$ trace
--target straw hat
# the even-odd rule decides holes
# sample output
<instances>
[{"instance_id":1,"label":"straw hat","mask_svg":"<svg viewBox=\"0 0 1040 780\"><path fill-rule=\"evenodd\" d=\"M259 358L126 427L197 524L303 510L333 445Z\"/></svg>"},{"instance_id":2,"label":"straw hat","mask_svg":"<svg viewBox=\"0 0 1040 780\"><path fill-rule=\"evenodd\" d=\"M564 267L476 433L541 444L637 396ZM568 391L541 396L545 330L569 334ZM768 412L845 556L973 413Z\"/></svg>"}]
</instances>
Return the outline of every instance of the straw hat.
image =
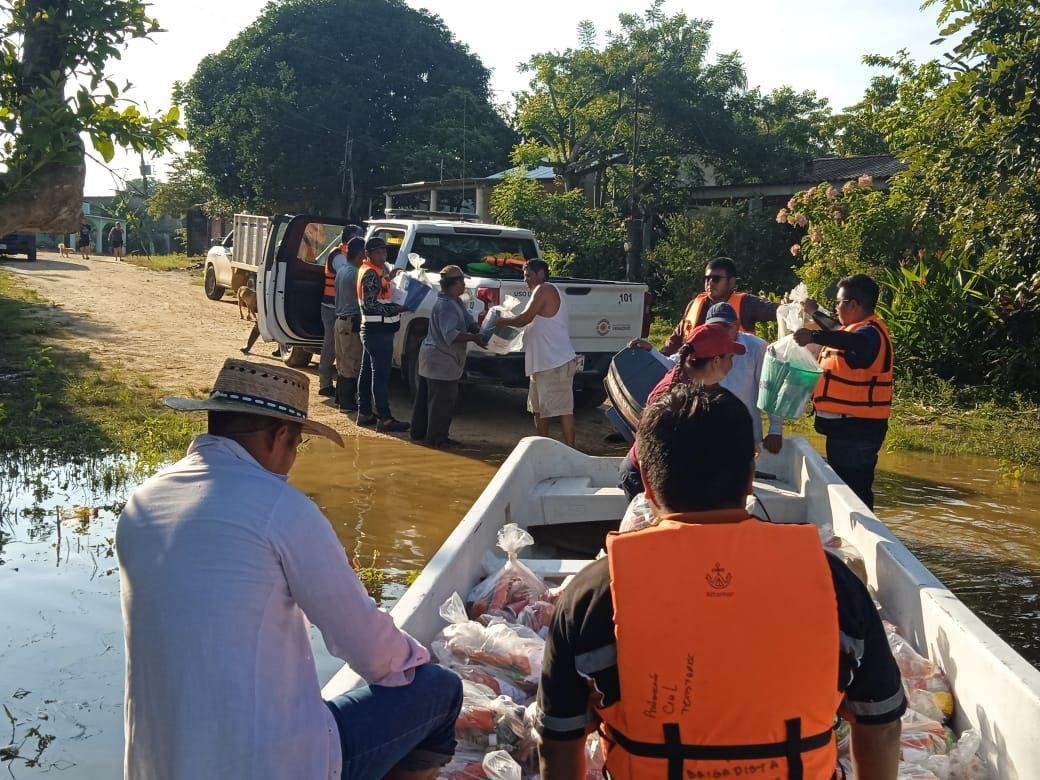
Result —
<instances>
[{"instance_id":1,"label":"straw hat","mask_svg":"<svg viewBox=\"0 0 1040 780\"><path fill-rule=\"evenodd\" d=\"M305 374L291 369L232 358L227 358L220 370L208 399L194 399L178 397L163 398L164 405L179 411L219 411L248 413L301 423L304 431L326 437L342 447L343 441L339 433L330 427L307 418L309 398L309 379Z\"/></svg>"}]
</instances>

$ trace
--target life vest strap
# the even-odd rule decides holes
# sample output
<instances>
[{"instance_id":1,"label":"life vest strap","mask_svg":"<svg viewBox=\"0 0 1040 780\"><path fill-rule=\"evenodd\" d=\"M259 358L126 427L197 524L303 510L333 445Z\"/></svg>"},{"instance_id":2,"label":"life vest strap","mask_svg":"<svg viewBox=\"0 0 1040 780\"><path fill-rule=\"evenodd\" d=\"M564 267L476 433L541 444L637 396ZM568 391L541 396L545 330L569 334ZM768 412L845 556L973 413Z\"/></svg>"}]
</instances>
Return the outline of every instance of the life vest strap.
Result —
<instances>
[{"instance_id":1,"label":"life vest strap","mask_svg":"<svg viewBox=\"0 0 1040 780\"><path fill-rule=\"evenodd\" d=\"M890 387L894 385L894 381L882 381L875 378L868 380L852 380L841 377L832 373L828 372L829 381L851 386L861 386Z\"/></svg>"},{"instance_id":2,"label":"life vest strap","mask_svg":"<svg viewBox=\"0 0 1040 780\"><path fill-rule=\"evenodd\" d=\"M756 744L732 745L698 745L682 743L678 723L663 724L663 742L644 742L631 739L613 727L608 725L608 738L632 756L662 759L668 761L668 780L683 780L683 762L690 760L734 761L773 758L782 758L787 760L789 780L803 780L802 754L825 747L833 740L833 730L829 729L818 734L806 737L801 737L801 718L785 720L786 739L780 742Z\"/></svg>"}]
</instances>

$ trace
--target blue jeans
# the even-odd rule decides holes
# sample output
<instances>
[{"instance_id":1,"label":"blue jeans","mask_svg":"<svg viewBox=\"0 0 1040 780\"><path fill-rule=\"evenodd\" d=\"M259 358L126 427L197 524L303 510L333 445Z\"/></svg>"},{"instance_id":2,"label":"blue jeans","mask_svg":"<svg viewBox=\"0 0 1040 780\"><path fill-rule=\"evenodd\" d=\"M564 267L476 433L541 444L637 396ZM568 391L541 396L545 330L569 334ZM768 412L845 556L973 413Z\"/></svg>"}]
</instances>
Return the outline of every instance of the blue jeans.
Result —
<instances>
[{"instance_id":1,"label":"blue jeans","mask_svg":"<svg viewBox=\"0 0 1040 780\"><path fill-rule=\"evenodd\" d=\"M335 717L339 729L343 760L342 780L366 780L382 777L393 768L409 771L421 771L443 766L450 762L456 748L455 725L462 703L462 683L457 674L441 666L427 664L415 669L413 683L400 687L370 686L354 690L326 702Z\"/></svg>"},{"instance_id":2,"label":"blue jeans","mask_svg":"<svg viewBox=\"0 0 1040 780\"><path fill-rule=\"evenodd\" d=\"M388 396L388 386L392 363L394 331L381 329L370 329L362 326L361 337L364 352L359 380L357 401L360 415L373 415L373 398L375 406L375 415L381 419L392 419Z\"/></svg>"}]
</instances>

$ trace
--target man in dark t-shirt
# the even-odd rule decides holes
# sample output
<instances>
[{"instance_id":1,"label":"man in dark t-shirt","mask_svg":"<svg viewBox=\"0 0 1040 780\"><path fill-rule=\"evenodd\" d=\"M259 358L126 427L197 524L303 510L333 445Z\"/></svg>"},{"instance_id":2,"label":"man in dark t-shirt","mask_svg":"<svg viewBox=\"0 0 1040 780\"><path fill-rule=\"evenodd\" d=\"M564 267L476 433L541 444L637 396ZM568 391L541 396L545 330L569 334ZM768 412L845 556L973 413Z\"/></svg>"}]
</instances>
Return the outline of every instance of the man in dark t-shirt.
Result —
<instances>
[{"instance_id":1,"label":"man in dark t-shirt","mask_svg":"<svg viewBox=\"0 0 1040 780\"><path fill-rule=\"evenodd\" d=\"M656 669L660 660L623 651L625 618L615 614L612 578L617 578L612 557L628 534L622 534L608 542L608 556L586 567L564 591L554 613L547 640L538 695L538 729L542 737L540 752L542 777L583 779L585 732L601 718L611 728L610 708L624 704L621 668ZM641 464L647 493L666 529L688 524L732 528L734 535L755 530L743 507L754 469L754 440L750 419L740 400L725 390L709 391L682 383L647 408L639 429ZM823 556L836 601L838 638L836 688L805 691L806 699L841 701L840 712L851 723L854 768L860 780L893 780L899 759L900 717L907 708L899 670L893 658L879 615L865 586L840 560L828 554ZM761 706L753 692L768 690L782 673L775 667L766 674L756 665L740 669L738 679L745 689L732 691L732 706L740 711ZM761 646L764 660L781 653L799 653L804 634L757 636L758 626L748 622L735 641ZM780 565L764 573L745 563L742 586L754 577L769 584L793 577ZM684 623L683 608L662 617L680 642L697 628ZM675 589L693 595L686 573L673 566ZM658 608L652 594L644 598L646 611ZM815 619L833 626L834 615L821 613ZM683 731L683 742L699 742L697 734ZM777 527L764 523L759 529L775 536ZM716 669L715 675L734 674L732 669ZM700 675L712 675L711 668L698 667ZM731 558L727 565L734 570L741 562ZM725 635L714 641L734 641ZM804 703L790 702L796 711ZM710 644L715 633L702 640Z\"/></svg>"}]
</instances>

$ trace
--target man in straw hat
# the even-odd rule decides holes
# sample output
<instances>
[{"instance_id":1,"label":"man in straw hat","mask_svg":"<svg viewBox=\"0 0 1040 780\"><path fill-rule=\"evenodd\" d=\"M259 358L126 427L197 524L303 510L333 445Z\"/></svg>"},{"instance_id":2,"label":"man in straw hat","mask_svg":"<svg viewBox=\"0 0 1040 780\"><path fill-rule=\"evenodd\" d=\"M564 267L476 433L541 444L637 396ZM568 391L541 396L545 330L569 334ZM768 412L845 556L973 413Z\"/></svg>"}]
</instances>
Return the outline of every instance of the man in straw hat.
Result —
<instances>
[{"instance_id":1,"label":"man in straw hat","mask_svg":"<svg viewBox=\"0 0 1040 780\"><path fill-rule=\"evenodd\" d=\"M454 724L461 706L461 682L453 672L429 663L429 654L369 598L348 562L342 544L316 505L286 481L304 432L322 435L343 446L339 434L307 417L309 378L288 368L227 359L208 399L166 398L163 403L177 410L208 412L208 432L197 437L182 460L146 481L130 498L119 520L116 538L126 642L125 771L127 778L374 778L382 776L432 778L455 752ZM309 624L317 625L330 652L346 661L371 685L323 702L308 635Z\"/></svg>"}]
</instances>

